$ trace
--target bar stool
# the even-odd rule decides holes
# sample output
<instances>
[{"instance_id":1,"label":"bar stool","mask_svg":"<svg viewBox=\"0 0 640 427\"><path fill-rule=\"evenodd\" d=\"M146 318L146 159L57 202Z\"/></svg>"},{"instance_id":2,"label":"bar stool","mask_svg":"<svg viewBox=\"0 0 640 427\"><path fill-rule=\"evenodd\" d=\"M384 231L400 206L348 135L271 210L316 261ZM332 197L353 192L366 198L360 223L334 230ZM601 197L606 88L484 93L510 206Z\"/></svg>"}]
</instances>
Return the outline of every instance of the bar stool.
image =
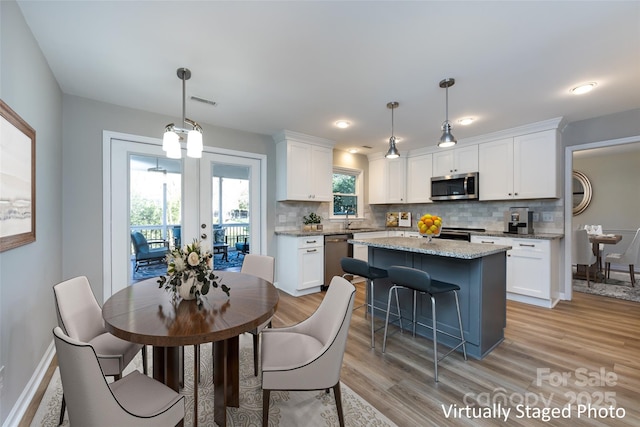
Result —
<instances>
[{"instance_id":1,"label":"bar stool","mask_svg":"<svg viewBox=\"0 0 640 427\"><path fill-rule=\"evenodd\" d=\"M388 276L393 284L389 291L382 352L384 353L386 349L386 343L392 292L395 292L398 311L399 313L398 289L407 289L413 291L413 313L412 317L413 329L413 334L415 337L415 332L416 324L432 329L433 334L434 362L434 377L436 382L438 382L438 363L462 345L464 359L467 360L465 342L461 319L459 302L457 292L461 288L457 285L439 281L431 278L427 272L408 267L398 266L393 266L388 269ZM448 292L453 292L455 299L460 332L460 336L456 336L444 331L437 329L436 316L436 296ZM416 297L418 292L422 294L429 294L431 300L432 326L423 324L416 321ZM438 359L437 342L437 331L453 338L459 339L460 343L451 349L442 357Z\"/></svg>"},{"instance_id":2,"label":"bar stool","mask_svg":"<svg viewBox=\"0 0 640 427\"><path fill-rule=\"evenodd\" d=\"M379 268L370 266L366 261L348 257L343 257L341 260L341 267L344 272L343 277L347 275L364 277L367 281L366 293L364 306L371 309L371 348L375 347L374 337L375 331L373 310L376 309L383 311L383 309L375 307L374 302L374 280L388 277L386 270ZM367 310L365 310L365 318L367 314Z\"/></svg>"}]
</instances>

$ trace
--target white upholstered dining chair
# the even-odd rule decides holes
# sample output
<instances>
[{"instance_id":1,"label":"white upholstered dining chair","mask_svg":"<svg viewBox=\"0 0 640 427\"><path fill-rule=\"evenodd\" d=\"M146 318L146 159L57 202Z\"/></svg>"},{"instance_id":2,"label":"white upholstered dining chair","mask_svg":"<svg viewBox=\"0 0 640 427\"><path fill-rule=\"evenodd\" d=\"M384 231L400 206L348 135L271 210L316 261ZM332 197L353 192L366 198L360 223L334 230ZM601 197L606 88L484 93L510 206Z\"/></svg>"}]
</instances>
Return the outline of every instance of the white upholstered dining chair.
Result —
<instances>
[{"instance_id":1,"label":"white upholstered dining chair","mask_svg":"<svg viewBox=\"0 0 640 427\"><path fill-rule=\"evenodd\" d=\"M640 264L640 227L636 232L634 238L627 249L622 254L614 253L608 254L605 258L605 267L606 279L610 278L610 270L612 262L617 264L628 265L629 267L629 271L632 287L636 284L635 276L635 270L634 272L635 265Z\"/></svg>"},{"instance_id":2,"label":"white upholstered dining chair","mask_svg":"<svg viewBox=\"0 0 640 427\"><path fill-rule=\"evenodd\" d=\"M590 287L589 267L597 262L597 257L593 252L592 244L590 242L587 230L583 229L578 229L573 231L572 254L572 263L577 266L582 265L586 266L586 278L588 287Z\"/></svg>"},{"instance_id":3,"label":"white upholstered dining chair","mask_svg":"<svg viewBox=\"0 0 640 427\"><path fill-rule=\"evenodd\" d=\"M241 269L241 273L249 274L263 279L271 283L274 281L274 258L266 255L250 254L246 254ZM271 324L271 318L250 332L253 336L254 371L254 375L258 376L259 343L259 339L261 331Z\"/></svg>"},{"instance_id":4,"label":"white upholstered dining chair","mask_svg":"<svg viewBox=\"0 0 640 427\"><path fill-rule=\"evenodd\" d=\"M100 366L105 376L113 376L117 379L121 377L123 370L142 348L143 366L144 375L148 374L146 346L126 341L116 337L108 332L105 328L101 309L92 291L87 277L79 276L54 285L54 298L59 327L70 337L79 341L88 343L93 346L100 362ZM64 417L66 401L63 393L60 417L60 424L62 424Z\"/></svg>"},{"instance_id":5,"label":"white upholstered dining chair","mask_svg":"<svg viewBox=\"0 0 640 427\"><path fill-rule=\"evenodd\" d=\"M68 337L59 326L53 331L61 378L68 406L70 424L74 426L108 427L117 426L139 427L174 426L184 419L185 412L184 397L180 395L165 385L135 370L123 378L108 384L101 368L101 361L93 345Z\"/></svg>"},{"instance_id":6,"label":"white upholstered dining chair","mask_svg":"<svg viewBox=\"0 0 640 427\"><path fill-rule=\"evenodd\" d=\"M262 363L263 413L263 427L268 426L268 420L270 401L270 391L275 390L317 390L333 388L340 426L344 426L344 418L342 409L340 387L340 374L354 302L355 296L355 287L343 277L335 276L331 281L326 294L318 308L309 318L293 326L281 328L267 328L262 331L261 359Z\"/></svg>"}]
</instances>

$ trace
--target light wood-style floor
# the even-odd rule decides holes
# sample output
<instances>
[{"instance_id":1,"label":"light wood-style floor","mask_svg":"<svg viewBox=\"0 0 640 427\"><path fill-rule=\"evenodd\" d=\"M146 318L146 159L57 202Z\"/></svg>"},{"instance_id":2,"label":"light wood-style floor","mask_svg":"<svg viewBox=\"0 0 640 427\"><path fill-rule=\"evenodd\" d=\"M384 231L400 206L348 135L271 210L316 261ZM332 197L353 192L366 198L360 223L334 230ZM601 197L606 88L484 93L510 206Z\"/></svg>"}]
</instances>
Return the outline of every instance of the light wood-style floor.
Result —
<instances>
[{"instance_id":1,"label":"light wood-style floor","mask_svg":"<svg viewBox=\"0 0 640 427\"><path fill-rule=\"evenodd\" d=\"M433 382L433 358L431 341L407 333L391 335L388 339L386 355L381 353L382 329L376 335L376 349L370 349L369 320L365 319L363 307L354 311L341 376L343 382L400 426L493 426L498 425L521 426L639 426L640 419L640 303L628 302L604 297L575 293L573 301L560 303L552 310L509 301L507 305L507 325L504 342L483 360L464 360L460 354L451 355L439 364L439 383ZM281 300L272 326L277 327L295 323L311 315L322 299L323 293L296 298L281 292ZM483 414L484 418L475 418L471 408L491 407L494 402L511 409L507 424L500 420L498 414ZM543 408L564 408L571 403L571 418L553 418L546 423L541 419ZM20 425L29 426L38 404L37 397ZM470 412L456 418L444 415L451 407ZM356 306L362 305L364 298L364 285L359 282ZM578 404L588 411L591 402L591 412L578 414ZM607 410L614 399L617 410ZM525 404L518 412L516 405ZM623 414L625 418L611 418Z\"/></svg>"}]
</instances>

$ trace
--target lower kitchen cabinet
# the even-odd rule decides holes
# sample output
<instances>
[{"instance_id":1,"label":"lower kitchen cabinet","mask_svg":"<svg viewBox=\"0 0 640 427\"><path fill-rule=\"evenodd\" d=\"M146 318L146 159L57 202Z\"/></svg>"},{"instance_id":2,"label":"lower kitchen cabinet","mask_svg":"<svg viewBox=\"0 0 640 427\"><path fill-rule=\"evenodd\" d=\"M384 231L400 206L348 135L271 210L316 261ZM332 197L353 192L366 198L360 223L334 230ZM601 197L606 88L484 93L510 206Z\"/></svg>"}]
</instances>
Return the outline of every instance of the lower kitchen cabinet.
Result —
<instances>
[{"instance_id":1,"label":"lower kitchen cabinet","mask_svg":"<svg viewBox=\"0 0 640 427\"><path fill-rule=\"evenodd\" d=\"M507 298L513 300L545 307L552 307L559 301L559 265L560 245L557 239L550 240L509 237L497 237L471 236L471 243L482 243L511 246L513 248L507 252Z\"/></svg>"},{"instance_id":2,"label":"lower kitchen cabinet","mask_svg":"<svg viewBox=\"0 0 640 427\"><path fill-rule=\"evenodd\" d=\"M368 263L368 246L364 245L359 245L355 244L357 245L353 245L353 258L362 260ZM353 236L354 239L363 239L384 237L388 237L388 231L375 231L373 232L368 232L354 233Z\"/></svg>"},{"instance_id":3,"label":"lower kitchen cabinet","mask_svg":"<svg viewBox=\"0 0 640 427\"><path fill-rule=\"evenodd\" d=\"M324 239L322 235L303 237L281 235L277 237L276 280L275 286L293 296L299 296L319 292L324 281Z\"/></svg>"}]
</instances>

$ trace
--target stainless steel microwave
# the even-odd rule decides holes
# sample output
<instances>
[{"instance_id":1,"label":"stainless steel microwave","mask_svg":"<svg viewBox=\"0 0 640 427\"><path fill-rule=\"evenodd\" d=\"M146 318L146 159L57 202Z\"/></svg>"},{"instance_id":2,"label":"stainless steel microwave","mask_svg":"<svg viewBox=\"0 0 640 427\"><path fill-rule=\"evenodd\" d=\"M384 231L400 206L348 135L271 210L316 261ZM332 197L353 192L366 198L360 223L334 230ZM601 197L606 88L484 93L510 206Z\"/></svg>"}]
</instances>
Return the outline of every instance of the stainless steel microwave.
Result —
<instances>
[{"instance_id":1,"label":"stainless steel microwave","mask_svg":"<svg viewBox=\"0 0 640 427\"><path fill-rule=\"evenodd\" d=\"M478 199L478 176L478 172L470 173L450 175L431 178L431 200L437 201L450 200L461 200Z\"/></svg>"}]
</instances>

